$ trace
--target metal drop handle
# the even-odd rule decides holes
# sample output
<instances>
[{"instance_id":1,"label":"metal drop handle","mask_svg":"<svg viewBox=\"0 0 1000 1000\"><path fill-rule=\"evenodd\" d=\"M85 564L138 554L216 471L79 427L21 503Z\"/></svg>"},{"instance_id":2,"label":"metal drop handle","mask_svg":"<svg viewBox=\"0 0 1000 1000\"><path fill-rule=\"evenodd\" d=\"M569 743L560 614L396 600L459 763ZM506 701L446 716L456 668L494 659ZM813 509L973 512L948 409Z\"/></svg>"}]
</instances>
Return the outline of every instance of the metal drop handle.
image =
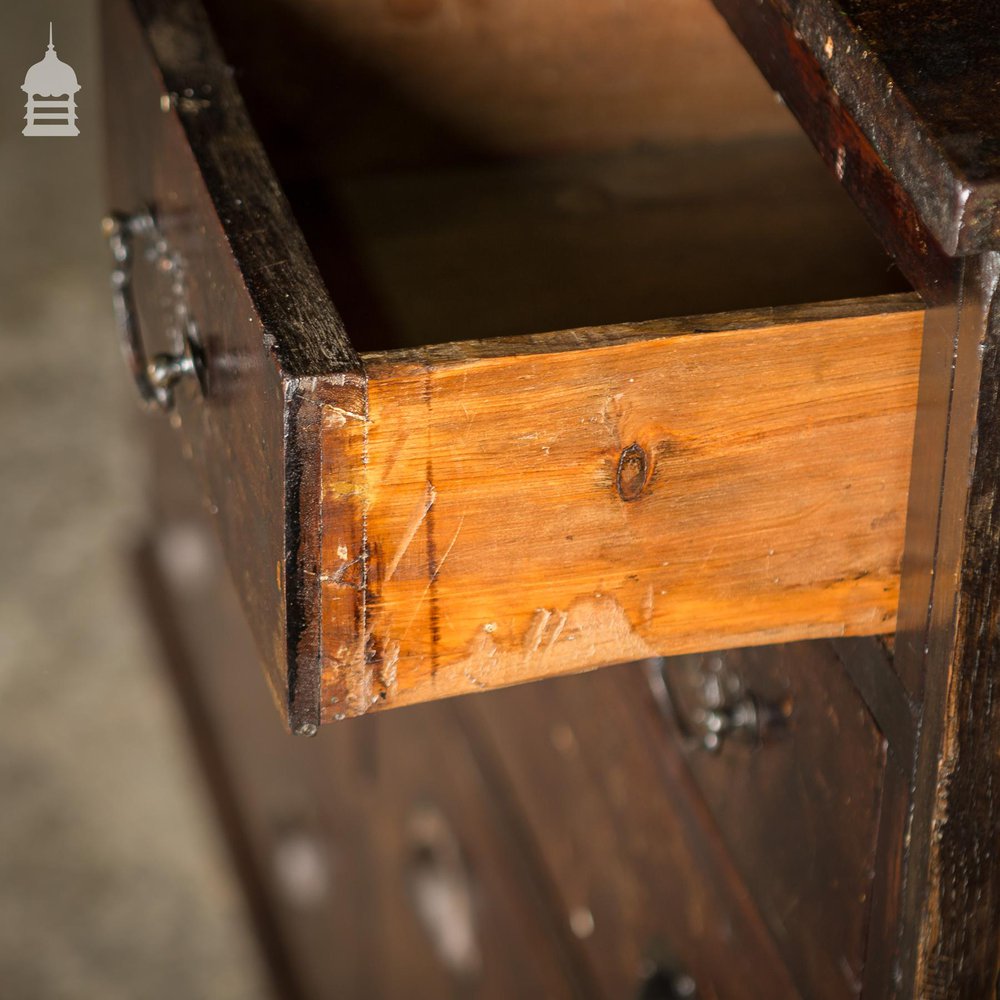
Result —
<instances>
[{"instance_id":1,"label":"metal drop handle","mask_svg":"<svg viewBox=\"0 0 1000 1000\"><path fill-rule=\"evenodd\" d=\"M111 280L113 306L124 358L132 375L143 405L170 413L174 406L173 388L182 378L199 374L194 353L197 347L197 331L187 312L177 258L170 251L152 213L146 209L132 214L113 212L102 221L102 229L109 243L114 262ZM180 327L180 349L172 353L159 353L148 359L146 353L133 290L133 268L135 257L135 243L140 238L149 245L149 257L161 271L174 273L175 308Z\"/></svg>"},{"instance_id":2,"label":"metal drop handle","mask_svg":"<svg viewBox=\"0 0 1000 1000\"><path fill-rule=\"evenodd\" d=\"M647 661L647 677L655 699L663 715L673 722L685 743L691 747L713 752L719 751L726 740L731 739L757 746L768 742L786 729L792 710L791 699L767 700L745 687L741 677L725 669L721 657L714 657L716 668L701 672L697 692L697 703L688 715L682 709L670 677L671 666L662 658Z\"/></svg>"}]
</instances>

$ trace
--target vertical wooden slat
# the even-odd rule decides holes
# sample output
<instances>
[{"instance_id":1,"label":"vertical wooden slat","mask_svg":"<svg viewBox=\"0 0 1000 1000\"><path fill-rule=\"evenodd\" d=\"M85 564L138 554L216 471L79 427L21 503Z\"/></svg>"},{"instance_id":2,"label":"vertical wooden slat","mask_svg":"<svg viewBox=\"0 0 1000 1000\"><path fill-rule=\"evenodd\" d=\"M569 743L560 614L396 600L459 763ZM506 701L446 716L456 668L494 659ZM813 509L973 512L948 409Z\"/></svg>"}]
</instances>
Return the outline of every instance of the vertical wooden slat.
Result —
<instances>
[{"instance_id":1,"label":"vertical wooden slat","mask_svg":"<svg viewBox=\"0 0 1000 1000\"><path fill-rule=\"evenodd\" d=\"M917 441L943 441L943 447L915 453L911 496L938 496L938 517L933 523L914 518L912 546L921 554L904 577L898 650L901 672L922 684L923 706L909 834L910 850L906 868L902 965L903 993L929 997L983 997L994 994L1000 974L1000 936L996 931L1000 905L1000 758L995 747L1000 729L1000 601L996 590L1000 574L1000 524L994 511L1000 466L1000 326L996 312L1000 257L991 253L964 262L961 292L950 310L930 319L925 334L934 354L950 355L949 362L923 372L917 422L939 429L936 438L921 434Z\"/></svg>"}]
</instances>

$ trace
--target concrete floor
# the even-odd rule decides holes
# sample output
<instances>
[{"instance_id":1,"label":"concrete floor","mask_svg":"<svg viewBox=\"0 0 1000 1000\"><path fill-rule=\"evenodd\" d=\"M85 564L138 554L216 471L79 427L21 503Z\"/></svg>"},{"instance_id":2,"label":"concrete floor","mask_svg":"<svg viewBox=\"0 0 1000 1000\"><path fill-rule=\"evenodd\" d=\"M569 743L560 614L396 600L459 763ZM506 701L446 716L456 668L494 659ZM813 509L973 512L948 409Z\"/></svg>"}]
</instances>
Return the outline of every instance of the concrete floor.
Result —
<instances>
[{"instance_id":1,"label":"concrete floor","mask_svg":"<svg viewBox=\"0 0 1000 1000\"><path fill-rule=\"evenodd\" d=\"M29 998L238 998L250 1000L267 992L243 906L152 637L144 626L125 556L141 522L142 457L129 432L141 420L117 348L108 297L109 258L97 227L103 208L98 59L94 4L86 0L7 0L0 12L0 372L0 998ZM78 139L24 138L21 84L27 67L43 56L51 16L59 57L73 65L80 79Z\"/></svg>"}]
</instances>

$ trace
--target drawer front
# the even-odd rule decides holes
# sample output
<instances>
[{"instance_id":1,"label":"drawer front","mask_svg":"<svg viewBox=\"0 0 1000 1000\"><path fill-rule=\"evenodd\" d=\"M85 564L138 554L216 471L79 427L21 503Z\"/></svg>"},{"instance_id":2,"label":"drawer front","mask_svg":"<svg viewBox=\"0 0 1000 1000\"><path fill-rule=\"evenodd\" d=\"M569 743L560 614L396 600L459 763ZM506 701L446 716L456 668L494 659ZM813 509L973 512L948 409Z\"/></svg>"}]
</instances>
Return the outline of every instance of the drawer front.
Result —
<instances>
[{"instance_id":1,"label":"drawer front","mask_svg":"<svg viewBox=\"0 0 1000 1000\"><path fill-rule=\"evenodd\" d=\"M608 990L637 968L678 967L693 976L704 996L882 996L891 989L906 792L904 774L830 643L816 642L653 661L474 700L461 708L517 796L558 886L567 912L591 913L592 928L583 943ZM753 701L754 722L741 724L740 705ZM706 724L713 711L727 722Z\"/></svg>"},{"instance_id":2,"label":"drawer front","mask_svg":"<svg viewBox=\"0 0 1000 1000\"><path fill-rule=\"evenodd\" d=\"M804 994L813 997L853 997L862 989L887 765L887 743L830 642L748 649L657 661L649 666L649 682L665 717L665 753L681 750L738 868Z\"/></svg>"},{"instance_id":3,"label":"drawer front","mask_svg":"<svg viewBox=\"0 0 1000 1000\"><path fill-rule=\"evenodd\" d=\"M630 665L577 678L560 679L467 701L460 707L496 770L521 805L524 820L551 873L568 924L572 927L606 997L641 997L643 984L659 975L691 977L700 997L781 999L799 995L758 908L741 879L707 813L680 755L659 747L642 724L643 701L629 685L639 666Z\"/></svg>"},{"instance_id":4,"label":"drawer front","mask_svg":"<svg viewBox=\"0 0 1000 1000\"><path fill-rule=\"evenodd\" d=\"M301 510L315 507L316 499L298 474L310 446L297 435L301 407L289 404L300 376L323 371L347 396L360 367L247 117L230 68L224 63L198 0L167 4L153 0L103 0L101 14L105 74L109 217L105 225L116 241L117 282L127 293L117 301L120 325L133 333L129 359L141 390L149 391L147 364L157 355L189 360L192 371L150 407L166 411L202 490L203 506L211 512L277 706L293 727L315 724L317 663L310 623L314 616L315 538L300 532Z\"/></svg>"}]
</instances>

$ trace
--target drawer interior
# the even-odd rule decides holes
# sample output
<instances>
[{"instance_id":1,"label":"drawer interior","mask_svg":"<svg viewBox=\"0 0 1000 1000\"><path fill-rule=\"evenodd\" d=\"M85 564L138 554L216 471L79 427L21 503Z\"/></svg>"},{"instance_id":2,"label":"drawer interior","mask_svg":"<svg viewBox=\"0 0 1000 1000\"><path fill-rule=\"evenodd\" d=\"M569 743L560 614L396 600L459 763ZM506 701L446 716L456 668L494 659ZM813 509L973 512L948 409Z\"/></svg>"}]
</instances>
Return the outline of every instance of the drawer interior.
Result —
<instances>
[{"instance_id":1,"label":"drawer interior","mask_svg":"<svg viewBox=\"0 0 1000 1000\"><path fill-rule=\"evenodd\" d=\"M353 342L360 350L377 350L716 311L875 295L906 288L860 216L707 0L614 4L604 0L496 5L448 0L253 0L210 0L209 13L253 119Z\"/></svg>"}]
</instances>

